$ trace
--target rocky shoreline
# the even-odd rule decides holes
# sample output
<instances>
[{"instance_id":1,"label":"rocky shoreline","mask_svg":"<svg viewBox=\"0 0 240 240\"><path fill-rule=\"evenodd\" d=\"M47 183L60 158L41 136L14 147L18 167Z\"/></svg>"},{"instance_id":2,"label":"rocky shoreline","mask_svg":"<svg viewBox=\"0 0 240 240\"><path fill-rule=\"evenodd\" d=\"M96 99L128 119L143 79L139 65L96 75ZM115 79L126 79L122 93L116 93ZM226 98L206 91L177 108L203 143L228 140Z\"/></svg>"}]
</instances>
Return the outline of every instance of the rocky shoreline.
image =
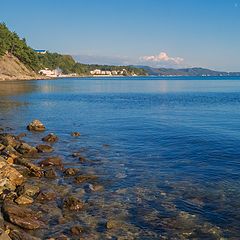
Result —
<instances>
[{"instance_id":1,"label":"rocky shoreline","mask_svg":"<svg viewBox=\"0 0 240 240\"><path fill-rule=\"evenodd\" d=\"M7 240L11 239L14 240L47 239L51 240L70 239L78 239L82 235L84 231L83 227L78 224L72 225L67 233L53 233L48 229L51 225L51 221L56 221L61 225L71 220L71 214L82 211L86 208L86 203L78 197L72 195L66 194L67 189L52 183L51 181L59 177L67 177L76 184L88 183L89 191L101 191L103 187L97 183L98 175L80 173L79 168L65 168L62 158L54 155L54 143L59 140L55 134L51 133L40 139L41 143L36 146L32 146L21 139L27 134L14 135L7 133L1 128L0 139L0 193L1 203L0 226L0 239ZM36 132L42 132L46 130L45 126L38 120L35 120L27 126L28 131ZM80 161L85 161L84 157L78 153L74 153L72 157L78 157ZM81 133L73 132L71 137L79 137Z\"/></svg>"}]
</instances>

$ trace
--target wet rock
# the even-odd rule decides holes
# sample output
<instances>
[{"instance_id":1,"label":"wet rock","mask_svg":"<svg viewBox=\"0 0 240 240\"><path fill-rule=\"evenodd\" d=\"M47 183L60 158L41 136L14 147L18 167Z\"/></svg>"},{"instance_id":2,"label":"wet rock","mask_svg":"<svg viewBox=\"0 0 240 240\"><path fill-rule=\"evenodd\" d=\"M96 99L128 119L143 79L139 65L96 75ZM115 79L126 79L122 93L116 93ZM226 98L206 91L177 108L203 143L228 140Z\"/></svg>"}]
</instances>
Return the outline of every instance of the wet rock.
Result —
<instances>
[{"instance_id":1,"label":"wet rock","mask_svg":"<svg viewBox=\"0 0 240 240\"><path fill-rule=\"evenodd\" d=\"M0 239L3 240L10 240L12 239L8 236L7 232L6 234L4 230L0 228Z\"/></svg>"},{"instance_id":2,"label":"wet rock","mask_svg":"<svg viewBox=\"0 0 240 240\"><path fill-rule=\"evenodd\" d=\"M14 135L8 134L1 134L0 137L0 141L3 145L8 146L8 145L14 147L12 148L18 147L21 143Z\"/></svg>"},{"instance_id":3,"label":"wet rock","mask_svg":"<svg viewBox=\"0 0 240 240\"><path fill-rule=\"evenodd\" d=\"M76 198L72 196L69 196L71 197L67 197L64 201L63 204L63 208L65 208L72 211L77 211L82 210L84 206L83 202Z\"/></svg>"},{"instance_id":4,"label":"wet rock","mask_svg":"<svg viewBox=\"0 0 240 240\"><path fill-rule=\"evenodd\" d=\"M42 240L39 238L37 238L30 235L24 231L19 229L14 229L10 231L9 236L10 236L12 240Z\"/></svg>"},{"instance_id":5,"label":"wet rock","mask_svg":"<svg viewBox=\"0 0 240 240\"><path fill-rule=\"evenodd\" d=\"M83 227L79 226L80 225L76 225L72 227L71 227L70 231L72 235L77 236L82 235L80 234L84 232L84 231Z\"/></svg>"},{"instance_id":6,"label":"wet rock","mask_svg":"<svg viewBox=\"0 0 240 240\"><path fill-rule=\"evenodd\" d=\"M60 157L51 157L47 158L39 163L41 167L52 166L64 167L63 166L63 165L62 161Z\"/></svg>"},{"instance_id":7,"label":"wet rock","mask_svg":"<svg viewBox=\"0 0 240 240\"><path fill-rule=\"evenodd\" d=\"M10 145L7 145L3 151L2 152L3 155L8 156L14 156L12 155L16 156L20 156L21 154L15 150L15 148Z\"/></svg>"},{"instance_id":8,"label":"wet rock","mask_svg":"<svg viewBox=\"0 0 240 240\"><path fill-rule=\"evenodd\" d=\"M44 223L41 221L39 219L38 213L24 207L21 207L11 202L7 201L8 202L4 202L2 209L3 210L4 218L12 223L17 225L23 228L28 229L36 229L44 227Z\"/></svg>"},{"instance_id":9,"label":"wet rock","mask_svg":"<svg viewBox=\"0 0 240 240\"><path fill-rule=\"evenodd\" d=\"M21 143L21 144L17 149L17 150L20 154L24 154L33 155L37 153L38 152L36 148L29 145L30 144L25 143Z\"/></svg>"},{"instance_id":10,"label":"wet rock","mask_svg":"<svg viewBox=\"0 0 240 240\"><path fill-rule=\"evenodd\" d=\"M2 157L0 155L0 169L5 166L7 165L7 164L6 160Z\"/></svg>"},{"instance_id":11,"label":"wet rock","mask_svg":"<svg viewBox=\"0 0 240 240\"><path fill-rule=\"evenodd\" d=\"M3 191L2 195L2 199L5 201L13 201L18 197L16 192L14 192L8 189L7 189Z\"/></svg>"},{"instance_id":12,"label":"wet rock","mask_svg":"<svg viewBox=\"0 0 240 240\"><path fill-rule=\"evenodd\" d=\"M19 205L23 205L32 204L33 203L33 199L30 197L26 195L23 195L19 196L16 200L15 198L15 202Z\"/></svg>"},{"instance_id":13,"label":"wet rock","mask_svg":"<svg viewBox=\"0 0 240 240\"><path fill-rule=\"evenodd\" d=\"M55 134L51 133L49 134L43 138L42 137L42 141L54 143L54 142L58 141L58 138Z\"/></svg>"},{"instance_id":14,"label":"wet rock","mask_svg":"<svg viewBox=\"0 0 240 240\"><path fill-rule=\"evenodd\" d=\"M40 192L40 188L37 186L31 185L33 184L26 183L22 185L17 188L17 192L19 195L23 195L31 197L35 196L36 194Z\"/></svg>"},{"instance_id":15,"label":"wet rock","mask_svg":"<svg viewBox=\"0 0 240 240\"><path fill-rule=\"evenodd\" d=\"M72 176L76 175L79 171L78 169L74 168L67 168L64 172L66 176Z\"/></svg>"},{"instance_id":16,"label":"wet rock","mask_svg":"<svg viewBox=\"0 0 240 240\"><path fill-rule=\"evenodd\" d=\"M38 120L35 120L31 122L27 127L28 130L31 131L44 131L46 129L44 125Z\"/></svg>"},{"instance_id":17,"label":"wet rock","mask_svg":"<svg viewBox=\"0 0 240 240\"><path fill-rule=\"evenodd\" d=\"M45 169L44 175L46 178L53 179L57 178L57 173L53 170L55 169L51 168L46 170Z\"/></svg>"},{"instance_id":18,"label":"wet rock","mask_svg":"<svg viewBox=\"0 0 240 240\"><path fill-rule=\"evenodd\" d=\"M81 134L78 132L73 132L72 131L71 136L76 137L80 136Z\"/></svg>"},{"instance_id":19,"label":"wet rock","mask_svg":"<svg viewBox=\"0 0 240 240\"><path fill-rule=\"evenodd\" d=\"M8 157L7 156L6 163L9 163L7 164L12 165L14 163L14 159L16 158Z\"/></svg>"},{"instance_id":20,"label":"wet rock","mask_svg":"<svg viewBox=\"0 0 240 240\"><path fill-rule=\"evenodd\" d=\"M41 177L43 174L42 168L41 168L34 164L23 158L17 158L16 161L17 164L21 165L26 167L31 171L32 175L39 177Z\"/></svg>"},{"instance_id":21,"label":"wet rock","mask_svg":"<svg viewBox=\"0 0 240 240\"><path fill-rule=\"evenodd\" d=\"M53 152L53 148L51 146L42 144L40 145L39 145L35 148L39 151L38 152L44 153L48 153Z\"/></svg>"},{"instance_id":22,"label":"wet rock","mask_svg":"<svg viewBox=\"0 0 240 240\"><path fill-rule=\"evenodd\" d=\"M0 143L0 151L4 150L5 147L6 146Z\"/></svg>"},{"instance_id":23,"label":"wet rock","mask_svg":"<svg viewBox=\"0 0 240 240\"><path fill-rule=\"evenodd\" d=\"M36 199L38 201L43 202L48 201L52 201L56 199L56 193L52 191L48 190L50 191L48 191L44 190L46 191L41 191L38 195Z\"/></svg>"},{"instance_id":24,"label":"wet rock","mask_svg":"<svg viewBox=\"0 0 240 240\"><path fill-rule=\"evenodd\" d=\"M15 189L17 186L22 184L24 180L23 176L14 168L8 165L4 165L0 170L0 193L2 193L4 189L6 189L15 190Z\"/></svg>"},{"instance_id":25,"label":"wet rock","mask_svg":"<svg viewBox=\"0 0 240 240\"><path fill-rule=\"evenodd\" d=\"M95 181L98 177L94 175L82 175L75 177L75 182L79 184L87 181Z\"/></svg>"}]
</instances>

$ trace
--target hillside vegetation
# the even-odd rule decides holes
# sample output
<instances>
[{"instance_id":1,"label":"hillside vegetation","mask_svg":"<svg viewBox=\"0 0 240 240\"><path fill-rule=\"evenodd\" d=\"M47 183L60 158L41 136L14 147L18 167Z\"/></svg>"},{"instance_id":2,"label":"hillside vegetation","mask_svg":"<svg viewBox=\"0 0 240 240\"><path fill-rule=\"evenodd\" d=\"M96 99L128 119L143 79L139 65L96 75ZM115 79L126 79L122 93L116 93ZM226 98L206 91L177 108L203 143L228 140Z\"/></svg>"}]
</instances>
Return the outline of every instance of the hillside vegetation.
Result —
<instances>
[{"instance_id":1,"label":"hillside vegetation","mask_svg":"<svg viewBox=\"0 0 240 240\"><path fill-rule=\"evenodd\" d=\"M52 53L48 52L45 54L39 54L35 52L32 48L28 46L26 40L19 37L16 32L11 32L4 23L0 23L0 58L7 54L14 56L22 62L28 69L33 71L37 73L41 69L48 68L52 70L58 68L62 70L64 74L75 73L79 75L89 75L91 71L97 68L104 71L109 70L107 71L117 70L121 71L123 68L126 69L126 74L129 75L133 74L142 75L146 75L146 71L142 69L137 68L130 66L119 66L97 65L93 65L77 63L70 55L63 55L56 53Z\"/></svg>"}]
</instances>

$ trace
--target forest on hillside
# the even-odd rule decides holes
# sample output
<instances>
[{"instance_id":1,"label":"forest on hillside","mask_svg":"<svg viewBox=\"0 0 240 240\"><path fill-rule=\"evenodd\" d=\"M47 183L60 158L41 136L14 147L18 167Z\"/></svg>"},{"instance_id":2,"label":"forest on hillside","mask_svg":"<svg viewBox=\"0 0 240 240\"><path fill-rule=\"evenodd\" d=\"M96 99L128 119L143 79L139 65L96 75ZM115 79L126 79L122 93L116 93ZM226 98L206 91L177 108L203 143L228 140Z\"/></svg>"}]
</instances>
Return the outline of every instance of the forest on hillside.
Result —
<instances>
[{"instance_id":1,"label":"forest on hillside","mask_svg":"<svg viewBox=\"0 0 240 240\"><path fill-rule=\"evenodd\" d=\"M7 52L13 55L19 59L26 67L36 72L37 72L41 69L47 68L52 70L58 68L60 68L64 74L75 73L79 75L89 75L91 71L97 68L104 71L114 71L112 70L120 71L124 68L126 71L126 75L130 75L134 74L141 75L146 75L146 71L140 68L136 68L132 66L113 66L105 65L85 64L79 63L74 60L71 55L64 55L56 53L52 53L48 52L45 54L39 54L34 51L34 49L28 46L27 42L25 38L20 38L17 33L9 30L5 23L0 23L0 57L4 55Z\"/></svg>"}]
</instances>

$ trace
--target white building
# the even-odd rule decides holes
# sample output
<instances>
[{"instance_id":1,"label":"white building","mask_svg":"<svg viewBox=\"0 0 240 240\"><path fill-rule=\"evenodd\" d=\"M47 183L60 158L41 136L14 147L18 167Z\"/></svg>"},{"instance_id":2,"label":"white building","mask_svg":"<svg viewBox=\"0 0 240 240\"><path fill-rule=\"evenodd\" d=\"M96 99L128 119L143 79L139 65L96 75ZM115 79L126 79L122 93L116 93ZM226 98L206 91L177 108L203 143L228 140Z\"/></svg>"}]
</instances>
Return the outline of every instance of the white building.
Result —
<instances>
[{"instance_id":1,"label":"white building","mask_svg":"<svg viewBox=\"0 0 240 240\"><path fill-rule=\"evenodd\" d=\"M62 73L61 69L57 68L59 69L51 70L47 68L40 70L39 73L40 74L44 75L48 77L59 77Z\"/></svg>"}]
</instances>

